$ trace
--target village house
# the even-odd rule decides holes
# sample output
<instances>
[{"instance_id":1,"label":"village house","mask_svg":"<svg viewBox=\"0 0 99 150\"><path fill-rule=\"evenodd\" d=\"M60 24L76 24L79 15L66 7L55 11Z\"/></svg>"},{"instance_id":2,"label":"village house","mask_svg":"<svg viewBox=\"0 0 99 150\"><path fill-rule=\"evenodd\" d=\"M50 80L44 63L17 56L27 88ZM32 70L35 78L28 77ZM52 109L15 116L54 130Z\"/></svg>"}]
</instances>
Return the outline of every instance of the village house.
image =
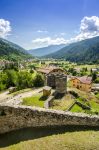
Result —
<instances>
[{"instance_id":1,"label":"village house","mask_svg":"<svg viewBox=\"0 0 99 150\"><path fill-rule=\"evenodd\" d=\"M4 60L0 60L0 69L5 68L5 66L9 66L8 67L12 64L14 64L14 62L12 61Z\"/></svg>"},{"instance_id":2,"label":"village house","mask_svg":"<svg viewBox=\"0 0 99 150\"><path fill-rule=\"evenodd\" d=\"M90 92L92 87L92 78L90 77L85 76L81 77L72 77L70 81L71 85L71 86L83 91Z\"/></svg>"},{"instance_id":3,"label":"village house","mask_svg":"<svg viewBox=\"0 0 99 150\"><path fill-rule=\"evenodd\" d=\"M66 72L62 69L58 67L54 66L49 66L41 68L40 68L36 71L38 72L44 74L42 75L47 75L51 73L56 73L54 72L59 73L64 73Z\"/></svg>"}]
</instances>

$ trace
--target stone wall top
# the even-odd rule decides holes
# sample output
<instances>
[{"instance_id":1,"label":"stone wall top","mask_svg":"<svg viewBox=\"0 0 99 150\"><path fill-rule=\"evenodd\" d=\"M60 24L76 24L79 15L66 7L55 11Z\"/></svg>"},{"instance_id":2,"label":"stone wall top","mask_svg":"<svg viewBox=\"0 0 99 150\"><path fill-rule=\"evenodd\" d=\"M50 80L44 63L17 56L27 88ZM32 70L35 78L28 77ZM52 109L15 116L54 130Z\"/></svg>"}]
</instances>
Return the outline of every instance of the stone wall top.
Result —
<instances>
[{"instance_id":1,"label":"stone wall top","mask_svg":"<svg viewBox=\"0 0 99 150\"><path fill-rule=\"evenodd\" d=\"M89 115L81 113L75 113L60 111L56 110L52 110L41 108L27 106L23 106L13 105L15 106L9 105L0 105L0 134L8 132L13 130L30 127L49 127L54 126L52 127L61 126L73 125L80 126L88 126L92 127L92 126L96 127L98 126L99 128L99 116L95 115Z\"/></svg>"},{"instance_id":2,"label":"stone wall top","mask_svg":"<svg viewBox=\"0 0 99 150\"><path fill-rule=\"evenodd\" d=\"M55 110L42 108L33 106L29 106L19 105L14 105L4 104L0 104L0 110L3 108L14 108L19 109L17 108L24 109L29 109L33 111L46 112L54 114L52 113L60 114L61 116L61 114L70 116L74 116L78 117L76 116L81 117L87 117L94 118L94 117L99 119L99 115L95 115L82 113L75 113L69 112L65 111L67 112L60 110Z\"/></svg>"}]
</instances>

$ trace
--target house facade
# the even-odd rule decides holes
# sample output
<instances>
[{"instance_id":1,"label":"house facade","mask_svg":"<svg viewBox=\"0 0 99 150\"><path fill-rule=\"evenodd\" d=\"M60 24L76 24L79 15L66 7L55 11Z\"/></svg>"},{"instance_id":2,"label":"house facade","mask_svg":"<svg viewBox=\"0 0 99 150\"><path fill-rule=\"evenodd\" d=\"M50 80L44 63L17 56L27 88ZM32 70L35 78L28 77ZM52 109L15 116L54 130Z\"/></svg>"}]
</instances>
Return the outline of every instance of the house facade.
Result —
<instances>
[{"instance_id":1,"label":"house facade","mask_svg":"<svg viewBox=\"0 0 99 150\"><path fill-rule=\"evenodd\" d=\"M92 87L92 78L90 77L85 76L81 77L74 77L70 80L71 84L71 86L83 91L90 92Z\"/></svg>"}]
</instances>

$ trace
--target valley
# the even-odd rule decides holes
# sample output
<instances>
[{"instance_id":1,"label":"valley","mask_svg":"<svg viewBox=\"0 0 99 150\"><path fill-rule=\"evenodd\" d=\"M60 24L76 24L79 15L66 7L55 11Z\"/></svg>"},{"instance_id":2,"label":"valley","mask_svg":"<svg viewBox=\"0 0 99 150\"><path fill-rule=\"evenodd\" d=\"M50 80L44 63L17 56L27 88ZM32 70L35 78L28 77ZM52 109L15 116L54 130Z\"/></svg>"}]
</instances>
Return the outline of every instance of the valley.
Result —
<instances>
[{"instance_id":1,"label":"valley","mask_svg":"<svg viewBox=\"0 0 99 150\"><path fill-rule=\"evenodd\" d=\"M0 38L0 106L4 111L0 110L0 119L3 120L1 126L3 134L0 134L0 150L17 150L22 149L27 150L31 150L32 148L37 150L42 149L60 149L75 150L79 147L80 150L90 150L92 146L92 148L98 150L98 138L99 134L97 125L93 125L97 119L93 121L91 119L99 116L99 51L99 36L92 38L66 45L62 44L58 45L53 45L46 47L33 50L27 50L15 44L4 39ZM76 117L80 117L77 122L73 119L66 117L67 119L66 123L71 120L73 127L70 122L68 127L67 123L62 127L64 120L58 128L54 125L50 125L50 132L48 127L46 124L54 124L54 121L51 122L51 119L61 112L66 115L71 114L77 119ZM39 112L44 110L45 113L49 113L46 111L51 111L56 114L49 120L45 121L50 115L46 119L46 115L42 115L42 113L36 117L33 121L37 121L38 127L36 129L35 123L31 123L33 118L26 117L28 110L25 114L25 110L29 109L33 109L34 113ZM24 113L17 111L19 112L15 115L16 109L14 112L10 110L22 107ZM10 115L4 117L6 114L7 108L11 107L7 114L12 112L11 116ZM86 120L86 114L90 121L88 123ZM81 118L84 118L83 125ZM40 117L45 117L42 121ZM48 146L47 147L46 142L49 142ZM59 118L55 123L56 124L59 120ZM45 129L42 125L45 124ZM8 121L6 120L8 116ZM7 138L10 136L12 138ZM88 139L86 143L86 138ZM21 120L19 119L21 116ZM82 137L79 139L78 137ZM14 121L13 120L16 117Z\"/></svg>"},{"instance_id":2,"label":"valley","mask_svg":"<svg viewBox=\"0 0 99 150\"><path fill-rule=\"evenodd\" d=\"M19 0L21 1L13 0L0 0L0 150L99 150L99 0Z\"/></svg>"},{"instance_id":3,"label":"valley","mask_svg":"<svg viewBox=\"0 0 99 150\"><path fill-rule=\"evenodd\" d=\"M3 102L2 97L7 100L7 97L9 101L8 103L16 104L17 103L23 103L23 105L37 106L45 108L44 107L44 101L47 99L39 101L40 97L44 96L43 95L43 87L46 85L45 81L45 76L42 72L38 72L41 70L39 69L45 68L45 72L46 72L46 68L57 69L59 68L62 69L67 77L67 81L66 85L67 89L66 95L62 98L55 98L52 103L50 107L51 109L55 109L67 111L71 105L75 102L74 108L71 108L71 111L76 112L83 112L92 114L99 113L98 104L99 106L99 93L98 89L95 89L94 86L98 86L99 84L99 70L98 72L99 65L94 65L96 64L90 65L88 64L80 65L76 63L72 63L68 61L55 59L50 60L48 59L31 59L27 61L20 61L19 65L18 66L16 65L8 64L8 68L1 70L1 90L7 90L7 91L8 92L2 92L0 98L1 96L1 102ZM74 78L86 77L87 76L91 77L92 82L90 91L87 91L87 89L82 90L77 88L72 85L71 79ZM75 100L76 100L86 106L90 106L91 110L82 109L79 105L77 105ZM40 88L41 92L42 92L41 94L39 93L39 89L36 91L38 91L36 95L35 94L36 88ZM10 85L8 85L7 86L7 82L10 81ZM14 97L12 98L11 98L11 102L9 97ZM51 90L54 92L55 90L56 89ZM4 81L6 83L3 85ZM16 99L21 99L17 101ZM8 90L7 89L8 86L9 86ZM9 67L9 72L8 70ZM6 79L8 78L9 80ZM42 103L41 105L39 104Z\"/></svg>"}]
</instances>

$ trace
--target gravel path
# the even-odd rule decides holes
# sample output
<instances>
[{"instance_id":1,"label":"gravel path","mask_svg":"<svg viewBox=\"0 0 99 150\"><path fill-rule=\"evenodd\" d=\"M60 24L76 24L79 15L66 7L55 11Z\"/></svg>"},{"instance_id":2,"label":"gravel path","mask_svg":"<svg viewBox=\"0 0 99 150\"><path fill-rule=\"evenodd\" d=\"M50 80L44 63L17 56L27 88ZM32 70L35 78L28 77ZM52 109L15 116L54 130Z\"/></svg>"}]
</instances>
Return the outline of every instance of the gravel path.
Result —
<instances>
[{"instance_id":1,"label":"gravel path","mask_svg":"<svg viewBox=\"0 0 99 150\"><path fill-rule=\"evenodd\" d=\"M6 92L0 93L0 103L6 101L9 97L9 91L4 91Z\"/></svg>"},{"instance_id":2,"label":"gravel path","mask_svg":"<svg viewBox=\"0 0 99 150\"><path fill-rule=\"evenodd\" d=\"M30 91L22 93L15 95L16 96L9 95L9 92L7 91L3 93L0 94L0 103L1 103L4 104L2 103L6 104L4 103L14 105L19 105L22 101L23 98L27 97L31 97L33 95L42 91L42 88L38 88L40 89L34 89Z\"/></svg>"}]
</instances>

